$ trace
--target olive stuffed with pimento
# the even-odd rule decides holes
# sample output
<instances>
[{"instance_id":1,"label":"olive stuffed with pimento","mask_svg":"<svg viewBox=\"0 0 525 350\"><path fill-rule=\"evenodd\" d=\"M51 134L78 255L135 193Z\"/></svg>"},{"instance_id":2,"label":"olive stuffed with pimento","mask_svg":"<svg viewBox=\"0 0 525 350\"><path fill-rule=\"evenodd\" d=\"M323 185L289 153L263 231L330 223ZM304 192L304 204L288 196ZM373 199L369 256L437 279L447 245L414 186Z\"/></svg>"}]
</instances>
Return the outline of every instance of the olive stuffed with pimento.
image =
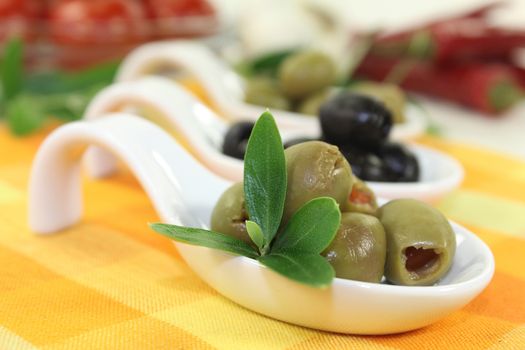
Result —
<instances>
[{"instance_id":1,"label":"olive stuffed with pimento","mask_svg":"<svg viewBox=\"0 0 525 350\"><path fill-rule=\"evenodd\" d=\"M287 190L281 227L277 234L285 227L290 217L307 202L317 197L331 197L337 202L342 213L339 228L331 244L321 253L334 268L336 277L366 282L379 283L385 278L390 283L410 286L434 284L446 274L451 266L456 246L455 235L449 223L440 212L426 204L415 200L394 200L378 208L376 196L366 184L352 173L352 169L343 155L337 147L321 141L308 141L291 146L285 150L287 177ZM211 230L238 238L252 245L245 223L248 217L244 202L243 182L239 182L227 189L218 201L212 213Z\"/></svg>"}]
</instances>

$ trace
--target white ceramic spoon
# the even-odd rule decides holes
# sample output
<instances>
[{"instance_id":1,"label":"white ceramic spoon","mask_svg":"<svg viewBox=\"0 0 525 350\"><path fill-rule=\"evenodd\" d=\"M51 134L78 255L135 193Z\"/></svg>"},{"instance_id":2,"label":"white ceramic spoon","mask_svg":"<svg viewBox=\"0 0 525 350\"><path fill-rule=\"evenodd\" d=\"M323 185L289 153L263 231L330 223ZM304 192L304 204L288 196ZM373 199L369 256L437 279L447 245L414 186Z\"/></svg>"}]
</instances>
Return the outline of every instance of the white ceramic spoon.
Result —
<instances>
[{"instance_id":1,"label":"white ceramic spoon","mask_svg":"<svg viewBox=\"0 0 525 350\"><path fill-rule=\"evenodd\" d=\"M177 137L186 141L193 153L204 165L217 174L233 181L241 181L243 174L243 161L221 154L221 147L228 124L178 84L166 78L150 76L133 81L114 84L100 91L87 108L84 119L94 119L112 111L131 110L140 114L145 111L149 116L154 115L156 122L167 130L175 130ZM408 145L419 161L421 172L421 181L410 183L393 183L367 182L378 196L389 199L410 197L430 202L437 200L457 187L463 178L463 170L460 164L452 158L440 152L419 145ZM90 173L95 176L109 175L116 167L116 160L102 150L93 149L89 151L86 159ZM283 133L284 140L299 136L297 134Z\"/></svg>"},{"instance_id":2,"label":"white ceramic spoon","mask_svg":"<svg viewBox=\"0 0 525 350\"><path fill-rule=\"evenodd\" d=\"M233 120L250 120L255 121L265 108L244 102L244 79L230 68L207 47L197 42L180 40L173 41L148 43L134 50L123 60L118 72L117 81L127 81L165 69L187 73L198 81L204 88L222 115ZM304 135L315 137L320 134L319 122L315 116L274 109L273 112L280 129L284 131L288 130L300 132ZM420 109L408 104L406 111L406 123L394 125L390 137L395 140L412 138L423 133L426 126L426 120Z\"/></svg>"},{"instance_id":3,"label":"white ceramic spoon","mask_svg":"<svg viewBox=\"0 0 525 350\"><path fill-rule=\"evenodd\" d=\"M427 287L410 287L368 283L336 278L328 289L317 289L296 283L275 273L249 258L234 256L212 249L175 243L181 255L192 269L207 283L224 296L247 308L273 318L299 325L327 331L358 334L388 334L416 329L433 323L467 304L485 288L491 279L494 269L494 260L489 248L475 235L459 225L451 223L456 234L457 248L451 271L436 285ZM162 220L169 223L199 227L207 227L212 209L219 196L231 183L210 172L186 152L172 137L157 126L141 118L123 114L111 114L97 120L70 123L54 131L42 144L36 156L30 177L29 194L29 222L32 230L41 234L52 233L70 226L79 220L82 212L80 162L83 151L90 145L97 145L111 152L125 162L144 188Z\"/></svg>"}]
</instances>

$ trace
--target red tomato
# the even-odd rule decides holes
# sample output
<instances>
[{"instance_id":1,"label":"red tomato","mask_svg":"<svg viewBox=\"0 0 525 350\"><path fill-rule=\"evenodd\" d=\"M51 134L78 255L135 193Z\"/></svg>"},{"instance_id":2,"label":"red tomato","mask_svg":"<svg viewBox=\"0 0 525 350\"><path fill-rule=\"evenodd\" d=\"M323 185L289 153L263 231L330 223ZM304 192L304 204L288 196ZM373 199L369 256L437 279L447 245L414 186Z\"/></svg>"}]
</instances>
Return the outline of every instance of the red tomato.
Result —
<instances>
[{"instance_id":1,"label":"red tomato","mask_svg":"<svg viewBox=\"0 0 525 350\"><path fill-rule=\"evenodd\" d=\"M21 16L31 18L35 18L40 17L43 15L45 8L45 1L41 0L0 0L0 18L3 18L15 16Z\"/></svg>"},{"instance_id":2,"label":"red tomato","mask_svg":"<svg viewBox=\"0 0 525 350\"><path fill-rule=\"evenodd\" d=\"M149 15L153 18L180 17L178 16L209 16L214 15L215 11L213 7L205 0L145 0Z\"/></svg>"},{"instance_id":3,"label":"red tomato","mask_svg":"<svg viewBox=\"0 0 525 350\"><path fill-rule=\"evenodd\" d=\"M125 44L140 41L148 35L145 13L141 3L135 0L57 0L52 3L49 16L52 38L60 43L69 44Z\"/></svg>"},{"instance_id":4,"label":"red tomato","mask_svg":"<svg viewBox=\"0 0 525 350\"><path fill-rule=\"evenodd\" d=\"M44 9L44 2L41 0L0 0L0 40L10 36L19 36L28 39L33 38L36 31L37 23L31 22L42 16Z\"/></svg>"}]
</instances>

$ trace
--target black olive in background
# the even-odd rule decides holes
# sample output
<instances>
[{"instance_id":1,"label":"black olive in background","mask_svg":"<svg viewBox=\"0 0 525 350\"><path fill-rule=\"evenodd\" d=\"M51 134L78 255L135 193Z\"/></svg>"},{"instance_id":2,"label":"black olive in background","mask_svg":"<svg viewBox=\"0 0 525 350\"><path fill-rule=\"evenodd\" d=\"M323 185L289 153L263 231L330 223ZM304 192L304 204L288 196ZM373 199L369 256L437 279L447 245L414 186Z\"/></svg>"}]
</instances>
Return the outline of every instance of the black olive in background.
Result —
<instances>
[{"instance_id":1,"label":"black olive in background","mask_svg":"<svg viewBox=\"0 0 525 350\"><path fill-rule=\"evenodd\" d=\"M232 125L226 134L224 139L223 148L223 154L231 156L243 160L246 150L248 141L255 123L246 121L244 122L239 122Z\"/></svg>"},{"instance_id":2,"label":"black olive in background","mask_svg":"<svg viewBox=\"0 0 525 350\"><path fill-rule=\"evenodd\" d=\"M382 144L378 149L377 153L389 169L395 176L395 181L400 182L415 182L419 180L419 165L417 159L411 151L401 144L387 141Z\"/></svg>"},{"instance_id":3,"label":"black olive in background","mask_svg":"<svg viewBox=\"0 0 525 350\"><path fill-rule=\"evenodd\" d=\"M319 139L304 137L301 137L293 139L284 142L283 147L284 145L284 149L286 149L294 145L305 142L312 141L316 141Z\"/></svg>"},{"instance_id":4,"label":"black olive in background","mask_svg":"<svg viewBox=\"0 0 525 350\"><path fill-rule=\"evenodd\" d=\"M327 141L333 144L339 145L350 144L365 147L375 146L381 141L387 138L392 126L392 114L382 103L370 97L349 92L350 91L342 91L334 97L330 99L321 106L320 111L320 121L323 134Z\"/></svg>"},{"instance_id":5,"label":"black olive in background","mask_svg":"<svg viewBox=\"0 0 525 350\"><path fill-rule=\"evenodd\" d=\"M371 151L353 146L344 146L339 148L350 164L353 174L364 181L385 182L393 182L395 177L391 172L387 165L384 161Z\"/></svg>"}]
</instances>

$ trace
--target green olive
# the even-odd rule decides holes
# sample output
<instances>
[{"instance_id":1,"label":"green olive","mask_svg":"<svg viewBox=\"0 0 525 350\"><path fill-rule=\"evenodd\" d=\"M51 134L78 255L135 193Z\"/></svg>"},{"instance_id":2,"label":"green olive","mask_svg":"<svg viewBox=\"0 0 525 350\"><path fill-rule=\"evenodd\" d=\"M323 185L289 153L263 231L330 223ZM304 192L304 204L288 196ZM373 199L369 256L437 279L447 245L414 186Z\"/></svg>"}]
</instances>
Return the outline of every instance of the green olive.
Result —
<instances>
[{"instance_id":1,"label":"green olive","mask_svg":"<svg viewBox=\"0 0 525 350\"><path fill-rule=\"evenodd\" d=\"M311 51L294 54L286 58L280 66L278 74L282 90L287 96L293 99L302 99L335 83L337 73L335 65L330 57L320 52Z\"/></svg>"},{"instance_id":2,"label":"green olive","mask_svg":"<svg viewBox=\"0 0 525 350\"><path fill-rule=\"evenodd\" d=\"M382 102L389 109L392 114L394 124L395 123L403 123L405 119L406 95L397 85L384 83L364 82L349 87L352 91L373 97Z\"/></svg>"},{"instance_id":3,"label":"green olive","mask_svg":"<svg viewBox=\"0 0 525 350\"><path fill-rule=\"evenodd\" d=\"M334 268L336 277L376 283L381 281L384 271L387 244L385 233L383 227L377 218L372 216L359 213L343 213L341 217L341 224L336 236L328 248L322 253Z\"/></svg>"},{"instance_id":4,"label":"green olive","mask_svg":"<svg viewBox=\"0 0 525 350\"><path fill-rule=\"evenodd\" d=\"M287 222L290 217L303 205L310 200L319 197L325 196L334 198L339 205L344 207L352 187L352 174L350 166L337 147L320 141L309 141L292 146L285 150L286 161L287 165L287 190L283 222Z\"/></svg>"},{"instance_id":5,"label":"green olive","mask_svg":"<svg viewBox=\"0 0 525 350\"><path fill-rule=\"evenodd\" d=\"M289 102L283 94L279 90L277 83L270 78L262 77L257 77L249 80L246 87L245 96L245 101L249 103L261 106L268 108L272 108L284 110L289 110L291 107Z\"/></svg>"},{"instance_id":6,"label":"green olive","mask_svg":"<svg viewBox=\"0 0 525 350\"><path fill-rule=\"evenodd\" d=\"M368 186L365 182L358 178L357 176L353 175L353 185L352 190L348 198L348 202L346 208L347 211L351 212L355 212L372 215L375 215L378 207L376 197L374 193Z\"/></svg>"},{"instance_id":7,"label":"green olive","mask_svg":"<svg viewBox=\"0 0 525 350\"><path fill-rule=\"evenodd\" d=\"M313 95L309 96L300 102L297 108L297 112L307 115L318 116L321 105L326 101L329 96L328 88L315 93Z\"/></svg>"},{"instance_id":8,"label":"green olive","mask_svg":"<svg viewBox=\"0 0 525 350\"><path fill-rule=\"evenodd\" d=\"M211 230L217 232L223 233L242 240L252 245L253 244L246 230L245 221L249 218L245 209L244 198L243 182L238 182L227 189L220 197L213 210L211 220Z\"/></svg>"},{"instance_id":9,"label":"green olive","mask_svg":"<svg viewBox=\"0 0 525 350\"><path fill-rule=\"evenodd\" d=\"M451 266L455 252L456 246L455 234L449 222L439 211L422 202L411 199L400 199L391 201L378 210L378 216L385 229L387 240L387 258L385 268L385 277L394 284L407 285L432 285L445 275Z\"/></svg>"}]
</instances>

